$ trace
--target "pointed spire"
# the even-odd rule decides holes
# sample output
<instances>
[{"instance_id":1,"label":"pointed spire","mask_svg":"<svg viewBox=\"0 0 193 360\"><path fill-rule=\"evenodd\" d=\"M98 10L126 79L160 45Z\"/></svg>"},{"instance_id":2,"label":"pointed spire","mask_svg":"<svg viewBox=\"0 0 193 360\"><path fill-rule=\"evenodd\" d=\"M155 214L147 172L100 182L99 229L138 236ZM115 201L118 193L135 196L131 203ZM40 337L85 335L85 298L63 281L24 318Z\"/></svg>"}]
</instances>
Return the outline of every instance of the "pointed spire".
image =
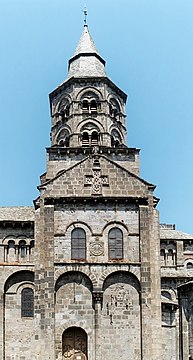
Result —
<instances>
[{"instance_id":1,"label":"pointed spire","mask_svg":"<svg viewBox=\"0 0 193 360\"><path fill-rule=\"evenodd\" d=\"M106 76L105 69L105 61L102 59L97 50L94 42L90 34L87 24L84 24L84 29L77 46L75 52L73 56L69 61L69 77L102 77Z\"/></svg>"},{"instance_id":2,"label":"pointed spire","mask_svg":"<svg viewBox=\"0 0 193 360\"><path fill-rule=\"evenodd\" d=\"M84 27L83 32L81 36L78 44L75 51L74 56L79 55L77 54L91 53L95 53L99 55L94 42L90 34L88 27L88 25L84 25Z\"/></svg>"}]
</instances>

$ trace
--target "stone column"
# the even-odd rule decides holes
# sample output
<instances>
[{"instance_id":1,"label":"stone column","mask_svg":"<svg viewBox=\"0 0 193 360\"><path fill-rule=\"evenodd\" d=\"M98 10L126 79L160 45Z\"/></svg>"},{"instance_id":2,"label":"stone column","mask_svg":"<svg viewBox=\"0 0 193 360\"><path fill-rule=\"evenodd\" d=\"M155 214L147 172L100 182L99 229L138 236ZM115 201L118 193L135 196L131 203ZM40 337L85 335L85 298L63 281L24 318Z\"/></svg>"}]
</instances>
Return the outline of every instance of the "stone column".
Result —
<instances>
[{"instance_id":1,"label":"stone column","mask_svg":"<svg viewBox=\"0 0 193 360\"><path fill-rule=\"evenodd\" d=\"M180 299L180 360L184 360L188 359L189 353L189 343L188 330L189 332L188 325L187 313L188 303L188 299L187 295L183 294L181 294Z\"/></svg>"},{"instance_id":2,"label":"stone column","mask_svg":"<svg viewBox=\"0 0 193 360\"><path fill-rule=\"evenodd\" d=\"M175 341L176 343L175 348L176 346L176 359L179 359L180 358L179 349L179 328L180 324L179 313L179 308L177 308L176 311L176 320L175 325L176 323L176 330L175 328L176 332L175 330L176 337Z\"/></svg>"},{"instance_id":3,"label":"stone column","mask_svg":"<svg viewBox=\"0 0 193 360\"><path fill-rule=\"evenodd\" d=\"M46 206L41 202L39 211L37 209L36 216L35 241L36 241L35 252L35 292L36 290L35 305L36 331L35 340L34 359L43 360L55 360L55 351L54 334L55 328L54 297L54 206Z\"/></svg>"},{"instance_id":4,"label":"stone column","mask_svg":"<svg viewBox=\"0 0 193 360\"><path fill-rule=\"evenodd\" d=\"M140 233L140 249L141 271L141 336L142 356L142 360L160 360L161 356L161 320L160 297L161 290L160 289L160 265L159 261L160 245L159 222L159 214L153 207L153 197L149 199L149 204L146 206L140 206L140 217L139 221Z\"/></svg>"},{"instance_id":5,"label":"stone column","mask_svg":"<svg viewBox=\"0 0 193 360\"><path fill-rule=\"evenodd\" d=\"M4 295L2 292L0 295L0 359L4 359L4 350L5 352L4 345L4 332L5 328L4 319Z\"/></svg>"},{"instance_id":6,"label":"stone column","mask_svg":"<svg viewBox=\"0 0 193 360\"><path fill-rule=\"evenodd\" d=\"M177 261L177 263L176 261L177 266L181 266L184 267L184 260L183 245L183 241L177 241L176 248L177 246L177 258L176 256Z\"/></svg>"},{"instance_id":7,"label":"stone column","mask_svg":"<svg viewBox=\"0 0 193 360\"><path fill-rule=\"evenodd\" d=\"M99 291L94 291L93 294L93 298L95 306L95 360L101 360L101 351L100 334L100 328L101 316L102 302L103 296L103 292Z\"/></svg>"}]
</instances>

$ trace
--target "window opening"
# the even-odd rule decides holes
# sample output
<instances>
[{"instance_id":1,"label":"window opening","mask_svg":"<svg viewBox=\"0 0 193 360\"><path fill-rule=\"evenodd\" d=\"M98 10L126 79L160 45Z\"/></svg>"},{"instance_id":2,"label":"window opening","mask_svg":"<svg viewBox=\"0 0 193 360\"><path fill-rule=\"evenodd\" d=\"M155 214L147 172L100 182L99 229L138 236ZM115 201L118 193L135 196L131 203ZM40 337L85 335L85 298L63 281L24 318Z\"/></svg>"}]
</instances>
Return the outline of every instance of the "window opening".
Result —
<instances>
[{"instance_id":1,"label":"window opening","mask_svg":"<svg viewBox=\"0 0 193 360\"><path fill-rule=\"evenodd\" d=\"M189 262L188 262L186 266L188 270L189 269L193 269L193 263Z\"/></svg>"},{"instance_id":2,"label":"window opening","mask_svg":"<svg viewBox=\"0 0 193 360\"><path fill-rule=\"evenodd\" d=\"M108 239L109 245L109 259L122 259L123 257L123 235L122 231L118 228L114 228L109 231Z\"/></svg>"},{"instance_id":3,"label":"window opening","mask_svg":"<svg viewBox=\"0 0 193 360\"><path fill-rule=\"evenodd\" d=\"M98 104L97 103L95 99L94 99L90 101L86 100L83 100L82 105L82 111L85 113L97 113Z\"/></svg>"},{"instance_id":4,"label":"window opening","mask_svg":"<svg viewBox=\"0 0 193 360\"><path fill-rule=\"evenodd\" d=\"M19 253L21 257L21 258L25 258L26 256L26 242L24 241L20 241L19 244Z\"/></svg>"},{"instance_id":5,"label":"window opening","mask_svg":"<svg viewBox=\"0 0 193 360\"><path fill-rule=\"evenodd\" d=\"M184 251L193 252L193 241L189 240L191 241L185 241L184 244Z\"/></svg>"},{"instance_id":6,"label":"window opening","mask_svg":"<svg viewBox=\"0 0 193 360\"><path fill-rule=\"evenodd\" d=\"M92 112L97 112L97 104L95 100L92 100L90 106L91 113Z\"/></svg>"},{"instance_id":7,"label":"window opening","mask_svg":"<svg viewBox=\"0 0 193 360\"><path fill-rule=\"evenodd\" d=\"M29 288L24 288L21 293L21 317L33 317L34 315L34 293L33 289Z\"/></svg>"},{"instance_id":8,"label":"window opening","mask_svg":"<svg viewBox=\"0 0 193 360\"><path fill-rule=\"evenodd\" d=\"M87 132L83 132L82 139L82 146L89 146L89 136Z\"/></svg>"},{"instance_id":9,"label":"window opening","mask_svg":"<svg viewBox=\"0 0 193 360\"><path fill-rule=\"evenodd\" d=\"M98 145L98 133L95 131L93 131L91 137L91 144L92 146L97 145Z\"/></svg>"},{"instance_id":10,"label":"window opening","mask_svg":"<svg viewBox=\"0 0 193 360\"><path fill-rule=\"evenodd\" d=\"M84 230L80 228L77 228L72 231L71 240L71 258L75 260L85 260L86 258L86 235Z\"/></svg>"},{"instance_id":11,"label":"window opening","mask_svg":"<svg viewBox=\"0 0 193 360\"><path fill-rule=\"evenodd\" d=\"M165 290L161 291L162 296L166 297L167 299L172 300L171 294L167 291L163 291Z\"/></svg>"},{"instance_id":12,"label":"window opening","mask_svg":"<svg viewBox=\"0 0 193 360\"><path fill-rule=\"evenodd\" d=\"M89 110L89 104L87 100L83 100L82 107L83 112L88 112Z\"/></svg>"},{"instance_id":13,"label":"window opening","mask_svg":"<svg viewBox=\"0 0 193 360\"><path fill-rule=\"evenodd\" d=\"M9 240L8 245L8 250L13 249L15 250L15 242L13 240Z\"/></svg>"}]
</instances>

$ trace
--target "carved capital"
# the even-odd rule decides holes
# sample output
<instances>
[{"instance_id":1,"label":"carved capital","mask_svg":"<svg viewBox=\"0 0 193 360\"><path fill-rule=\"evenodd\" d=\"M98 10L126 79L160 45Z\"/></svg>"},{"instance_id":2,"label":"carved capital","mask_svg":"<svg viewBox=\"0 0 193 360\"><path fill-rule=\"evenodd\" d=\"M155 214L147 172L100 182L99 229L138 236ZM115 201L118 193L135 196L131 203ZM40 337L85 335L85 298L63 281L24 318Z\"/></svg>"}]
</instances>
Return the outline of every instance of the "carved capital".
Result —
<instances>
[{"instance_id":1,"label":"carved capital","mask_svg":"<svg viewBox=\"0 0 193 360\"><path fill-rule=\"evenodd\" d=\"M102 304L103 296L103 291L93 291L92 295L93 293L93 298L95 303L99 303Z\"/></svg>"}]
</instances>

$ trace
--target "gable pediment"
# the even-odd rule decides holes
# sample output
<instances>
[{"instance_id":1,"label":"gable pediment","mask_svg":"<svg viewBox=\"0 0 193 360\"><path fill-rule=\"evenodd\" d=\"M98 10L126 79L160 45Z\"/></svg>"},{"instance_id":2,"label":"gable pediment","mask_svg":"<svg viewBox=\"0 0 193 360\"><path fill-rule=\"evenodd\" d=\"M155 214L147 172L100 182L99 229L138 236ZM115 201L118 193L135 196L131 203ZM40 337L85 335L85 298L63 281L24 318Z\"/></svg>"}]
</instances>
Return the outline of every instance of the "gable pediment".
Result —
<instances>
[{"instance_id":1,"label":"gable pediment","mask_svg":"<svg viewBox=\"0 0 193 360\"><path fill-rule=\"evenodd\" d=\"M103 155L98 156L87 157L69 169L61 171L56 177L41 185L39 187L42 192L44 197L60 198L67 197L93 197L97 196L106 197L130 197L147 198L151 191L156 187L135 175Z\"/></svg>"}]
</instances>

